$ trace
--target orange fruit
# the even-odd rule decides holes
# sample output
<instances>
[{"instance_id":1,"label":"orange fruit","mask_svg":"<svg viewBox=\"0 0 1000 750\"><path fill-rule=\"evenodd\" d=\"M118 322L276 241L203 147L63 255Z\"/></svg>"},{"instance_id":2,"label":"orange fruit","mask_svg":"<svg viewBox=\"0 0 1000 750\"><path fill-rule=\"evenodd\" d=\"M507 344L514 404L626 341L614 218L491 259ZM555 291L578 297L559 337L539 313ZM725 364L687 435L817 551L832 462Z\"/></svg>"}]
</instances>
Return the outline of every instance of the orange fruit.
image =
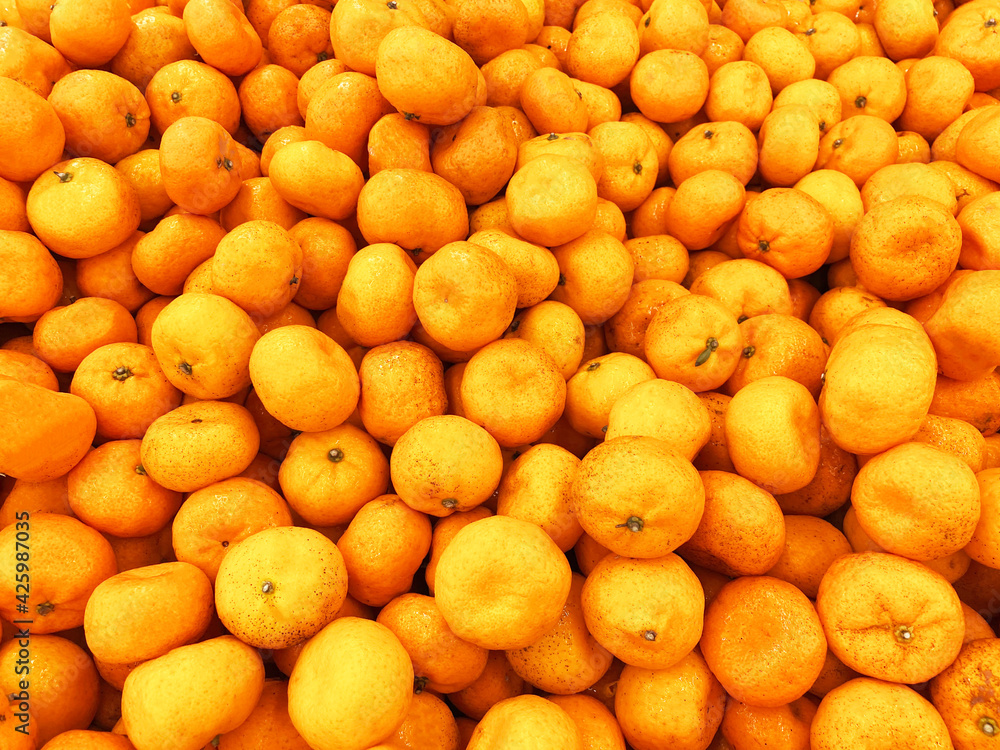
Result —
<instances>
[{"instance_id":1,"label":"orange fruit","mask_svg":"<svg viewBox=\"0 0 1000 750\"><path fill-rule=\"evenodd\" d=\"M961 649L964 631L964 617L956 591L943 577L921 564L885 552L863 552L842 557L832 563L820 584L816 606L832 651L844 664L867 676L911 684L930 679L950 664Z\"/></svg>"},{"instance_id":2,"label":"orange fruit","mask_svg":"<svg viewBox=\"0 0 1000 750\"><path fill-rule=\"evenodd\" d=\"M18 612L19 607L27 607L32 621L31 634L45 634L64 631L84 624L84 609L94 589L103 581L118 572L112 547L99 532L76 519L62 514L42 512L32 514L28 520L18 520L0 530L0 547L9 551L3 563L9 575L5 593L6 603L0 609L7 622L23 618ZM19 543L23 548L25 536L30 537L31 576L29 589L25 593L23 580L18 582L16 567L19 561L16 556Z\"/></svg>"},{"instance_id":3,"label":"orange fruit","mask_svg":"<svg viewBox=\"0 0 1000 750\"><path fill-rule=\"evenodd\" d=\"M174 649L163 656L140 664L127 676L122 692L122 721L127 734L139 747L201 749L217 735L235 729L248 718L256 706L264 687L264 668L261 657L256 650L229 634ZM189 689L198 684L202 700L198 707L190 708L192 721L183 723L172 720L178 710L183 712ZM217 679L220 673L227 674L224 682Z\"/></svg>"},{"instance_id":4,"label":"orange fruit","mask_svg":"<svg viewBox=\"0 0 1000 750\"><path fill-rule=\"evenodd\" d=\"M457 747L460 737L457 721L450 707L436 694L426 691L415 691L408 711L396 734L379 745L374 746L371 750L407 750L414 747Z\"/></svg>"},{"instance_id":5,"label":"orange fruit","mask_svg":"<svg viewBox=\"0 0 1000 750\"><path fill-rule=\"evenodd\" d=\"M259 450L259 433L251 415L243 406L223 401L197 401L179 407L160 417L151 424L142 439L140 454L142 466L153 480L164 487L182 492L191 492L240 473L249 466Z\"/></svg>"},{"instance_id":6,"label":"orange fruit","mask_svg":"<svg viewBox=\"0 0 1000 750\"><path fill-rule=\"evenodd\" d=\"M646 669L666 669L676 664L694 649L701 637L704 614L704 593L697 577L680 557L673 553L659 558L638 559L609 555L600 560L588 576L582 590L582 611L588 629L601 645L626 664Z\"/></svg>"},{"instance_id":7,"label":"orange fruit","mask_svg":"<svg viewBox=\"0 0 1000 750\"><path fill-rule=\"evenodd\" d=\"M487 664L488 650L455 636L445 621L434 597L410 592L394 598L380 610L376 621L390 629L401 642L412 660L415 677L415 688L418 692L425 690L443 693L451 693L466 689L480 677Z\"/></svg>"},{"instance_id":8,"label":"orange fruit","mask_svg":"<svg viewBox=\"0 0 1000 750\"><path fill-rule=\"evenodd\" d=\"M569 714L552 702L535 695L522 695L503 700L491 707L480 721L470 739L467 750L490 750L494 748L515 747L533 750L544 748L555 750L577 750L584 747L579 729Z\"/></svg>"},{"instance_id":9,"label":"orange fruit","mask_svg":"<svg viewBox=\"0 0 1000 750\"><path fill-rule=\"evenodd\" d=\"M896 446L868 460L858 473L851 495L858 522L875 543L887 551L915 560L928 561L954 554L966 546L972 538L980 515L979 490L973 471L961 459L929 445L913 442Z\"/></svg>"},{"instance_id":10,"label":"orange fruit","mask_svg":"<svg viewBox=\"0 0 1000 750\"><path fill-rule=\"evenodd\" d=\"M694 534L704 510L704 488L695 468L666 444L654 438L639 436L623 436L606 441L589 452L582 461L572 488L572 506L584 531L600 544L619 555L641 558L661 557L676 549Z\"/></svg>"},{"instance_id":11,"label":"orange fruit","mask_svg":"<svg viewBox=\"0 0 1000 750\"><path fill-rule=\"evenodd\" d=\"M99 531L123 538L142 537L155 533L167 525L181 504L181 493L161 487L149 477L141 463L140 455L141 439L106 442L91 451L68 475L67 492L70 507L81 520Z\"/></svg>"},{"instance_id":12,"label":"orange fruit","mask_svg":"<svg viewBox=\"0 0 1000 750\"><path fill-rule=\"evenodd\" d=\"M679 383L658 378L638 383L619 397L614 403L608 415L608 428L605 436L607 440L626 435L641 435L656 438L666 443L675 451L689 460L693 460L709 439L711 432L711 422L709 414L704 404L693 391Z\"/></svg>"},{"instance_id":13,"label":"orange fruit","mask_svg":"<svg viewBox=\"0 0 1000 750\"><path fill-rule=\"evenodd\" d=\"M364 750L394 735L406 716L412 701L414 672L410 659L402 644L388 628L376 622L355 617L344 617L333 621L309 640L295 664L288 684L288 710L293 725L311 747L326 750L345 748ZM336 686L332 691L320 686Z\"/></svg>"},{"instance_id":14,"label":"orange fruit","mask_svg":"<svg viewBox=\"0 0 1000 750\"><path fill-rule=\"evenodd\" d=\"M701 646L706 662L732 698L752 706L775 708L802 697L809 689L822 670L827 648L827 640L817 612L810 600L792 584L767 576L744 576L724 585L707 608Z\"/></svg>"},{"instance_id":15,"label":"orange fruit","mask_svg":"<svg viewBox=\"0 0 1000 750\"><path fill-rule=\"evenodd\" d=\"M0 90L12 107L4 117L3 156L0 160L0 177L13 181L33 180L61 158L65 144L65 131L54 108L41 96L27 86L4 75L0 81ZM35 145L33 149L27 149L20 146L29 142Z\"/></svg>"},{"instance_id":16,"label":"orange fruit","mask_svg":"<svg viewBox=\"0 0 1000 750\"><path fill-rule=\"evenodd\" d=\"M432 533L428 516L409 507L397 495L383 495L361 506L337 542L347 571L349 594L363 604L373 607L380 607L411 588L413 578L430 548Z\"/></svg>"},{"instance_id":17,"label":"orange fruit","mask_svg":"<svg viewBox=\"0 0 1000 750\"><path fill-rule=\"evenodd\" d=\"M250 384L249 359L260 334L249 315L234 303L219 295L200 293L184 293L166 304L154 320L150 334L151 344L166 378L182 392L204 399L225 398L233 395Z\"/></svg>"},{"instance_id":18,"label":"orange fruit","mask_svg":"<svg viewBox=\"0 0 1000 750\"><path fill-rule=\"evenodd\" d=\"M820 413L823 424L840 447L858 454L877 453L911 438L919 429L934 396L936 361L930 342L922 331L914 330L915 321L904 314L898 314L898 324L879 324L861 325L841 335L831 350L819 402ZM880 417L875 423L870 418L873 408L878 410ZM903 387L910 394L903 398ZM899 385L889 384L900 379Z\"/></svg>"},{"instance_id":19,"label":"orange fruit","mask_svg":"<svg viewBox=\"0 0 1000 750\"><path fill-rule=\"evenodd\" d=\"M574 547L583 533L571 507L571 488L581 460L559 445L539 443L519 453L505 472L497 491L497 513L533 522L542 527L564 552Z\"/></svg>"},{"instance_id":20,"label":"orange fruit","mask_svg":"<svg viewBox=\"0 0 1000 750\"><path fill-rule=\"evenodd\" d=\"M331 429L344 422L356 408L360 394L360 381L354 364L342 347L322 332L308 326L291 325L269 331L254 345L248 364L250 379L263 406L281 422L296 430L315 432ZM294 351L295 371L288 370L289 351Z\"/></svg>"},{"instance_id":21,"label":"orange fruit","mask_svg":"<svg viewBox=\"0 0 1000 750\"><path fill-rule=\"evenodd\" d=\"M820 411L807 388L801 384L783 376L770 376L749 383L734 394L727 410L725 421L725 433L729 454L738 472L772 493L780 494L802 489L814 478L820 459Z\"/></svg>"},{"instance_id":22,"label":"orange fruit","mask_svg":"<svg viewBox=\"0 0 1000 750\"><path fill-rule=\"evenodd\" d=\"M418 318L431 336L445 346L461 351L472 351L500 337L513 318L517 299L516 280L506 264L497 255L483 247L470 242L457 241L440 248L418 268L413 281L413 303Z\"/></svg>"},{"instance_id":23,"label":"orange fruit","mask_svg":"<svg viewBox=\"0 0 1000 750\"><path fill-rule=\"evenodd\" d=\"M116 247L128 239L138 227L141 219L141 209L137 192L122 174L106 163L92 157L81 157L60 162L39 176L30 187L26 202L27 215L33 231L49 249L65 257L74 258L93 257ZM81 206L87 206L85 218L80 216ZM81 236L80 231L86 233L86 241Z\"/></svg>"},{"instance_id":24,"label":"orange fruit","mask_svg":"<svg viewBox=\"0 0 1000 750\"><path fill-rule=\"evenodd\" d=\"M810 729L810 747L821 750L852 746L858 743L868 743L870 747L891 747L900 742L909 747L929 750L952 747L952 742L947 727L940 714L930 702L909 687L866 677L859 677L848 681L827 693L818 707Z\"/></svg>"},{"instance_id":25,"label":"orange fruit","mask_svg":"<svg viewBox=\"0 0 1000 750\"><path fill-rule=\"evenodd\" d=\"M3 301L0 306L3 319L26 320L35 320L58 303L62 293L63 279L62 272L58 264L42 243L25 231L13 231L0 229L0 236L3 240L5 266L10 269L3 277L0 287L3 292ZM33 280L31 284L18 283L21 278Z\"/></svg>"},{"instance_id":26,"label":"orange fruit","mask_svg":"<svg viewBox=\"0 0 1000 750\"><path fill-rule=\"evenodd\" d=\"M393 486L404 502L416 510L439 517L470 510L486 501L496 489L501 479L502 459L497 441L483 428L466 418L453 415L438 415L422 419L405 432L396 443L390 457L390 469Z\"/></svg>"},{"instance_id":27,"label":"orange fruit","mask_svg":"<svg viewBox=\"0 0 1000 750\"><path fill-rule=\"evenodd\" d=\"M15 705L20 717L14 715L13 719L33 733L39 749L64 731L86 729L95 716L99 703L99 677L92 658L83 648L67 638L54 635L38 635L32 626L28 626L30 648L21 645L18 639L12 639L0 647L0 686L5 696L21 698ZM22 702L27 695L27 707Z\"/></svg>"},{"instance_id":28,"label":"orange fruit","mask_svg":"<svg viewBox=\"0 0 1000 750\"><path fill-rule=\"evenodd\" d=\"M569 564L562 552L542 529L531 523L507 516L494 516L472 522L458 532L441 554L435 573L435 596L442 614L450 627L459 637L488 649L516 649L528 646L558 622L570 590L571 576Z\"/></svg>"},{"instance_id":29,"label":"orange fruit","mask_svg":"<svg viewBox=\"0 0 1000 750\"><path fill-rule=\"evenodd\" d=\"M835 228L833 218L822 204L807 193L793 188L772 188L761 193L760 197L748 205L740 216L737 243L745 257L763 262L775 268L787 279L806 277L820 268L827 260L833 245ZM795 217L795 225L790 221L788 217Z\"/></svg>"},{"instance_id":30,"label":"orange fruit","mask_svg":"<svg viewBox=\"0 0 1000 750\"><path fill-rule=\"evenodd\" d=\"M488 344L474 354L465 368L461 388L461 398L466 418L483 427L503 447L512 447L536 441L552 428L563 412L566 396L566 382L552 360L540 347L522 339L501 339Z\"/></svg>"},{"instance_id":31,"label":"orange fruit","mask_svg":"<svg viewBox=\"0 0 1000 750\"><path fill-rule=\"evenodd\" d=\"M817 709L817 702L809 696L805 696L784 706L773 708L765 708L752 706L736 701L729 702L719 732L733 748L751 747L755 745L766 746L773 743L780 747L808 747L811 723Z\"/></svg>"},{"instance_id":32,"label":"orange fruit","mask_svg":"<svg viewBox=\"0 0 1000 750\"><path fill-rule=\"evenodd\" d=\"M236 477L215 483L190 493L176 514L172 524L172 546L178 560L193 563L214 581L221 561L231 545L263 529L275 526L292 526L292 519L288 506L279 494L260 481L240 477Z\"/></svg>"},{"instance_id":33,"label":"orange fruit","mask_svg":"<svg viewBox=\"0 0 1000 750\"><path fill-rule=\"evenodd\" d=\"M84 627L88 647L97 659L109 664L124 664L155 659L178 647L199 639L208 627L213 611L212 586L206 575L198 568L187 562L169 562L137 568L117 574L99 584L88 601L85 612ZM129 613L125 620L116 620L118 615Z\"/></svg>"},{"instance_id":34,"label":"orange fruit","mask_svg":"<svg viewBox=\"0 0 1000 750\"><path fill-rule=\"evenodd\" d=\"M995 701L984 688L987 676L997 659L996 638L991 635L988 639L975 641L965 644L953 663L931 680L930 689L931 702L941 715L956 747L976 747L988 742L992 734L996 733L997 711Z\"/></svg>"},{"instance_id":35,"label":"orange fruit","mask_svg":"<svg viewBox=\"0 0 1000 750\"><path fill-rule=\"evenodd\" d=\"M701 471L700 475L705 489L705 510L695 534L678 549L678 554L689 563L726 576L761 575L768 572L778 560L786 542L784 518L781 514L781 509L770 493L738 475L720 471Z\"/></svg>"},{"instance_id":36,"label":"orange fruit","mask_svg":"<svg viewBox=\"0 0 1000 750\"><path fill-rule=\"evenodd\" d=\"M391 446L411 427L423 418L443 414L446 410L448 402L441 361L435 353L423 345L408 341L398 341L374 347L365 354L360 367L361 394L358 404L358 414L367 432L381 442Z\"/></svg>"},{"instance_id":37,"label":"orange fruit","mask_svg":"<svg viewBox=\"0 0 1000 750\"><path fill-rule=\"evenodd\" d=\"M476 63L463 48L433 32L419 26L403 26L389 31L379 44L375 61L375 74L380 90L387 100L400 112L427 125L449 125L462 119L476 103L477 72Z\"/></svg>"},{"instance_id":38,"label":"orange fruit","mask_svg":"<svg viewBox=\"0 0 1000 750\"><path fill-rule=\"evenodd\" d=\"M347 573L341 553L334 543L318 531L300 527L273 527L256 533L232 546L221 561L215 583L215 600L217 613L225 628L245 642L258 648L283 648L311 637L333 619L347 597Z\"/></svg>"},{"instance_id":39,"label":"orange fruit","mask_svg":"<svg viewBox=\"0 0 1000 750\"><path fill-rule=\"evenodd\" d=\"M708 748L722 721L727 698L725 690L709 668L699 650L695 648L673 666L666 669L652 670L631 666L623 667L614 692L614 708L616 717L627 742L636 750L655 750L667 746L684 750Z\"/></svg>"},{"instance_id":40,"label":"orange fruit","mask_svg":"<svg viewBox=\"0 0 1000 750\"><path fill-rule=\"evenodd\" d=\"M605 674L614 658L595 638L587 628L581 600L581 593L585 583L584 577L574 572L569 595L559 622L526 648L506 651L507 661L516 673L536 688L559 695L575 694L590 687Z\"/></svg>"},{"instance_id":41,"label":"orange fruit","mask_svg":"<svg viewBox=\"0 0 1000 750\"><path fill-rule=\"evenodd\" d=\"M653 316L646 331L644 347L646 357L658 377L680 383L697 392L713 390L724 384L736 369L743 346L743 338L735 319L723 303L704 295L691 294L677 297L659 308Z\"/></svg>"},{"instance_id":42,"label":"orange fruit","mask_svg":"<svg viewBox=\"0 0 1000 750\"><path fill-rule=\"evenodd\" d=\"M224 750L229 750L240 747L258 747L262 745L275 746L289 750L307 750L308 746L295 729L288 715L287 702L287 681L267 678L259 700L253 712L245 721L236 728L218 736L218 746Z\"/></svg>"},{"instance_id":43,"label":"orange fruit","mask_svg":"<svg viewBox=\"0 0 1000 750\"><path fill-rule=\"evenodd\" d=\"M590 228L596 216L598 199L597 182L587 166L571 156L557 153L536 156L516 170L508 185L506 193L508 215L512 227L523 239L548 247L564 244L580 236Z\"/></svg>"}]
</instances>

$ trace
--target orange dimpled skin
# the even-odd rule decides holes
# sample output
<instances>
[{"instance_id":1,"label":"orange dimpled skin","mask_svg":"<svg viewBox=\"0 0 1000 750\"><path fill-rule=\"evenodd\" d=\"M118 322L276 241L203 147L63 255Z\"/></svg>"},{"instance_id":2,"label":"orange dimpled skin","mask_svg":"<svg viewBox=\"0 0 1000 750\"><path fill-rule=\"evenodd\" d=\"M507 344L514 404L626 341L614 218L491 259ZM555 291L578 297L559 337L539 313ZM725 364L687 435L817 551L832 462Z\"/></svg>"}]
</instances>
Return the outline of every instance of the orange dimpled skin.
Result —
<instances>
[{"instance_id":1,"label":"orange dimpled skin","mask_svg":"<svg viewBox=\"0 0 1000 750\"><path fill-rule=\"evenodd\" d=\"M831 565L820 584L816 605L833 653L848 666L867 676L890 681L911 684L930 679L947 667L958 654L963 642L964 616L955 589L942 577L925 566L892 554L880 552L863 552L839 558Z\"/></svg>"},{"instance_id":2,"label":"orange dimpled skin","mask_svg":"<svg viewBox=\"0 0 1000 750\"><path fill-rule=\"evenodd\" d=\"M655 438L627 436L609 440L588 453L582 462L572 488L572 506L585 532L602 545L623 556L645 558L659 557L676 549L694 534L704 510L705 490L698 473L688 461Z\"/></svg>"},{"instance_id":3,"label":"orange dimpled skin","mask_svg":"<svg viewBox=\"0 0 1000 750\"><path fill-rule=\"evenodd\" d=\"M707 608L701 647L706 661L731 696L751 706L776 707L797 699L806 693L822 670L827 650L827 640L814 606L804 594L791 584L768 576L745 576L726 584Z\"/></svg>"}]
</instances>

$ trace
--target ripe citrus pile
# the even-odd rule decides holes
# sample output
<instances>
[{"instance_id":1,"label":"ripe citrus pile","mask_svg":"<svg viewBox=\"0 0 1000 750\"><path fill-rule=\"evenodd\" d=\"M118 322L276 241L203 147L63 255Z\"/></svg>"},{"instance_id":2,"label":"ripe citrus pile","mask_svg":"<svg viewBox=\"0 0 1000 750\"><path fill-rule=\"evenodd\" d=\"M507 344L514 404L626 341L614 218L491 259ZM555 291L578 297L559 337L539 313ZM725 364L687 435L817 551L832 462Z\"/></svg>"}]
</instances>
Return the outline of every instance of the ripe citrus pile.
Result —
<instances>
[{"instance_id":1,"label":"ripe citrus pile","mask_svg":"<svg viewBox=\"0 0 1000 750\"><path fill-rule=\"evenodd\" d=\"M5 750L724 750L980 750L1000 739L1000 382L1000 0L158 0L0 0L0 749Z\"/></svg>"}]
</instances>

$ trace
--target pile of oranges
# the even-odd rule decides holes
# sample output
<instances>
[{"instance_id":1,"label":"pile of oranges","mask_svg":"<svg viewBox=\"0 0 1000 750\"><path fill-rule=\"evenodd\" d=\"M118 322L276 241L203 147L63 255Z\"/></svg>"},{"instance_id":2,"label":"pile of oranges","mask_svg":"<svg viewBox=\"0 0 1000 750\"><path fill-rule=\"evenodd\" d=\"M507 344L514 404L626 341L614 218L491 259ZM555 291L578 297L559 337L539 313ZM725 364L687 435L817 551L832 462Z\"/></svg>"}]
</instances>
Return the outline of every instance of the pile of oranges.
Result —
<instances>
[{"instance_id":1,"label":"pile of oranges","mask_svg":"<svg viewBox=\"0 0 1000 750\"><path fill-rule=\"evenodd\" d=\"M0 747L4 750L393 750L980 750L1000 740L1000 400L1000 0L0 0Z\"/></svg>"}]
</instances>

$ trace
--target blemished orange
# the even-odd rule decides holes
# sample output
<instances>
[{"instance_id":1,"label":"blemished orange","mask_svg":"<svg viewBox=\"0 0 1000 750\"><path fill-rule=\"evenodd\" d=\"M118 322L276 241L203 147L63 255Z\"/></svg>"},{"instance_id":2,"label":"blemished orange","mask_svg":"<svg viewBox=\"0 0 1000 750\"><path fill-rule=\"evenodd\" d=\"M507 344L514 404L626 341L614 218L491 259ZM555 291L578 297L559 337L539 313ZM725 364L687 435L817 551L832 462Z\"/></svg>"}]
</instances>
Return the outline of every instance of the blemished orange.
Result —
<instances>
[{"instance_id":1,"label":"blemished orange","mask_svg":"<svg viewBox=\"0 0 1000 750\"><path fill-rule=\"evenodd\" d=\"M249 466L259 450L259 432L249 412L240 405L223 401L196 401L179 407L160 417L151 424L142 439L140 453L142 465L152 479L168 489L183 492L190 492L239 474Z\"/></svg>"},{"instance_id":2,"label":"blemished orange","mask_svg":"<svg viewBox=\"0 0 1000 750\"><path fill-rule=\"evenodd\" d=\"M509 448L535 442L553 427L563 412L566 399L566 382L549 355L533 343L520 339L500 339L488 344L474 354L465 367L461 388L461 398L466 418L483 427L503 447Z\"/></svg>"},{"instance_id":3,"label":"blemished orange","mask_svg":"<svg viewBox=\"0 0 1000 750\"><path fill-rule=\"evenodd\" d=\"M582 575L574 572L569 595L558 623L526 648L506 651L507 660L515 672L536 688L558 695L568 695L575 694L590 687L606 673L615 657L601 645L587 627L581 597L585 581Z\"/></svg>"},{"instance_id":4,"label":"blemished orange","mask_svg":"<svg viewBox=\"0 0 1000 750\"><path fill-rule=\"evenodd\" d=\"M497 513L531 521L541 526L564 552L574 547L584 532L572 511L570 496L572 485L581 460L561 446L539 442L519 454L506 470L497 491Z\"/></svg>"},{"instance_id":5,"label":"blemished orange","mask_svg":"<svg viewBox=\"0 0 1000 750\"><path fill-rule=\"evenodd\" d=\"M437 416L446 412L450 399L445 385L442 362L430 348L412 341L395 341L374 347L364 354L358 373L361 384L361 393L358 405L357 415L368 434L383 444L393 446L407 430L425 417Z\"/></svg>"},{"instance_id":6,"label":"blemished orange","mask_svg":"<svg viewBox=\"0 0 1000 750\"><path fill-rule=\"evenodd\" d=\"M770 493L741 476L723 471L701 471L700 475L705 489L705 510L695 534L678 549L678 554L689 563L726 576L759 575L767 573L780 557L786 541L784 518L780 507Z\"/></svg>"},{"instance_id":7,"label":"blemished orange","mask_svg":"<svg viewBox=\"0 0 1000 750\"><path fill-rule=\"evenodd\" d=\"M484 428L465 418L454 415L439 415L424 418L407 430L397 442L390 457L390 469L393 486L402 499L411 507L421 512L440 517L472 509L486 501L496 489L501 479L503 463L499 444Z\"/></svg>"},{"instance_id":8,"label":"blemished orange","mask_svg":"<svg viewBox=\"0 0 1000 750\"><path fill-rule=\"evenodd\" d=\"M744 576L724 585L707 607L701 649L707 663L731 696L751 706L776 707L797 699L806 693L822 670L827 650L827 640L819 617L811 601L793 584L768 576Z\"/></svg>"},{"instance_id":9,"label":"blemished orange","mask_svg":"<svg viewBox=\"0 0 1000 750\"><path fill-rule=\"evenodd\" d=\"M986 686L990 673L997 663L998 641L992 635L987 639L966 643L953 663L930 682L930 700L940 714L952 737L956 747L973 748L988 744L992 734L996 733L998 720L996 700L990 695Z\"/></svg>"},{"instance_id":10,"label":"blemished orange","mask_svg":"<svg viewBox=\"0 0 1000 750\"><path fill-rule=\"evenodd\" d=\"M911 684L931 679L951 663L961 650L965 626L959 598L955 590L942 576L917 562L884 552L861 552L839 558L829 567L820 584L816 605L831 650L844 664L869 677Z\"/></svg>"},{"instance_id":11,"label":"blemished orange","mask_svg":"<svg viewBox=\"0 0 1000 750\"><path fill-rule=\"evenodd\" d=\"M334 543L318 531L301 527L274 527L259 532L232 546L221 561L215 583L215 606L220 619L227 630L257 648L284 648L311 637L335 617L347 595L347 573L342 555Z\"/></svg>"}]
</instances>

